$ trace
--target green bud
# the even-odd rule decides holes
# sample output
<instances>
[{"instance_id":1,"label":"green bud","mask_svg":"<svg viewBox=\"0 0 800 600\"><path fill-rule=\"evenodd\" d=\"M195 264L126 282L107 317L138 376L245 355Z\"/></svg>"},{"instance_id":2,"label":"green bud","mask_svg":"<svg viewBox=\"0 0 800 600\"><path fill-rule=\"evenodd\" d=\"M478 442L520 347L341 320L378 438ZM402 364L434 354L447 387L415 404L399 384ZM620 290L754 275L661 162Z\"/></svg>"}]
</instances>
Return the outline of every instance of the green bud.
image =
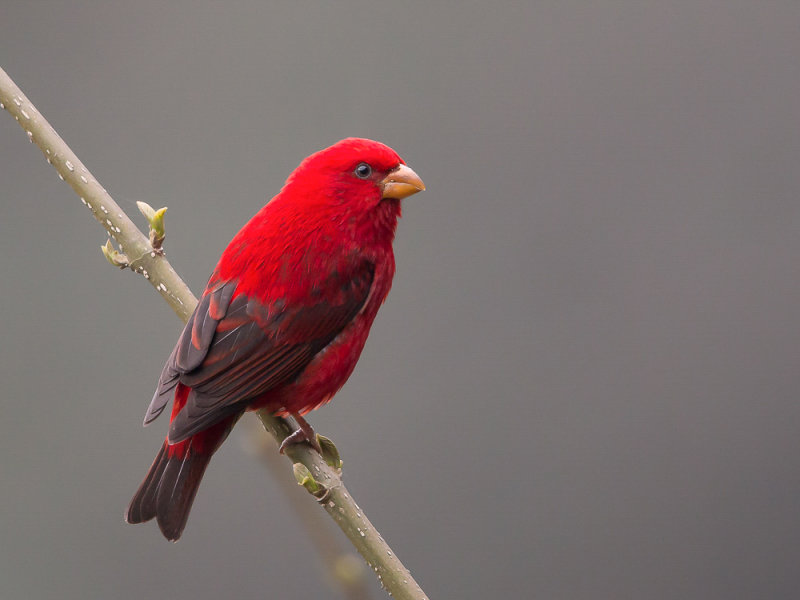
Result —
<instances>
[{"instance_id":1,"label":"green bud","mask_svg":"<svg viewBox=\"0 0 800 600\"><path fill-rule=\"evenodd\" d=\"M164 217L168 207L163 207L154 212L154 216L150 220L150 225L151 229L155 232L157 237L161 238L163 240L165 234Z\"/></svg>"},{"instance_id":2,"label":"green bud","mask_svg":"<svg viewBox=\"0 0 800 600\"><path fill-rule=\"evenodd\" d=\"M137 201L137 206L142 215L150 222L155 214L155 210L148 203L141 201Z\"/></svg>"},{"instance_id":3,"label":"green bud","mask_svg":"<svg viewBox=\"0 0 800 600\"><path fill-rule=\"evenodd\" d=\"M127 267L129 264L127 256L116 250L113 246L110 239L108 239L105 245L101 246L101 251L110 264L123 269Z\"/></svg>"},{"instance_id":4,"label":"green bud","mask_svg":"<svg viewBox=\"0 0 800 600\"><path fill-rule=\"evenodd\" d=\"M341 470L343 463L337 448L331 439L317 433L317 440L320 446L322 452L321 453L323 458L328 465L334 469Z\"/></svg>"},{"instance_id":5,"label":"green bud","mask_svg":"<svg viewBox=\"0 0 800 600\"><path fill-rule=\"evenodd\" d=\"M137 201L137 206L143 216L147 219L149 226L149 236L150 242L154 250L160 250L165 237L165 232L164 217L168 207L163 207L157 210L145 202Z\"/></svg>"},{"instance_id":6,"label":"green bud","mask_svg":"<svg viewBox=\"0 0 800 600\"><path fill-rule=\"evenodd\" d=\"M315 480L307 467L300 463L295 463L293 466L293 470L295 478L299 485L305 487L307 491L316 496L321 495L325 490L324 486Z\"/></svg>"}]
</instances>

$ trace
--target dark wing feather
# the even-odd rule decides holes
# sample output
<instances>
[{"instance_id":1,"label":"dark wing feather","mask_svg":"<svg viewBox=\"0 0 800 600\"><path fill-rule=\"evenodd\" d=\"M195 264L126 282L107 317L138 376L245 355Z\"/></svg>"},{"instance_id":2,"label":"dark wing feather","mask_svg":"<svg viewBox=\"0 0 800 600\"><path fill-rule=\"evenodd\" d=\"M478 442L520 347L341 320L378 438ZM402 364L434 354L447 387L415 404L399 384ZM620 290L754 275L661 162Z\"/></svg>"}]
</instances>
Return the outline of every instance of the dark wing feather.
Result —
<instances>
[{"instance_id":1,"label":"dark wing feather","mask_svg":"<svg viewBox=\"0 0 800 600\"><path fill-rule=\"evenodd\" d=\"M172 392L179 381L179 376L199 366L206 356L218 324L227 315L236 286L236 281L230 281L218 285L209 290L200 301L186 324L172 353L166 363L159 378L158 386L145 416L144 425L148 425L162 413L166 405L173 396Z\"/></svg>"},{"instance_id":2,"label":"dark wing feather","mask_svg":"<svg viewBox=\"0 0 800 600\"><path fill-rule=\"evenodd\" d=\"M286 307L279 301L268 306L251 297L240 295L231 301L232 293L221 287L207 294L199 304L165 367L146 421L152 421L163 409L177 382L191 388L185 407L172 419L169 434L170 444L182 441L226 417L243 410L242 404L296 377L318 351L327 346L360 311L367 299L373 281L373 266L365 262L361 269L343 281L333 276L328 282L331 289L322 291L321 297L336 299L308 306Z\"/></svg>"}]
</instances>

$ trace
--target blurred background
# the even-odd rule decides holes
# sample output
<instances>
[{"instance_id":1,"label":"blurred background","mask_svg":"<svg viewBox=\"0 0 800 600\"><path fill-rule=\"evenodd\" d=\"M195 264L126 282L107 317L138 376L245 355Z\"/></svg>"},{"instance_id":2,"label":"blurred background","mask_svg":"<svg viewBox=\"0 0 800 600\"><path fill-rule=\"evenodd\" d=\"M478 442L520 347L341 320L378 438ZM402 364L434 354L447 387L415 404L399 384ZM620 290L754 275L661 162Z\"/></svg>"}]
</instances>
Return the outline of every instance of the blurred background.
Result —
<instances>
[{"instance_id":1,"label":"blurred background","mask_svg":"<svg viewBox=\"0 0 800 600\"><path fill-rule=\"evenodd\" d=\"M335 2L0 2L0 63L124 209L142 225L134 201L168 206L166 250L173 265L198 293L225 245L305 156L346 136L366 136L390 144L421 174L429 190L406 201L396 241L397 277L354 375L332 404L310 415L311 424L338 443L351 492L432 598L790 598L800 586L800 317L800 3L786 2ZM129 526L121 516L166 433L166 421L140 428L158 374L181 328L180 321L142 278L110 268L99 251L107 236L7 113L0 114L0 592L2 598L335 598L320 575L314 550L274 480L246 450L241 426L211 463L184 536L177 545L166 543L154 525Z\"/></svg>"}]
</instances>

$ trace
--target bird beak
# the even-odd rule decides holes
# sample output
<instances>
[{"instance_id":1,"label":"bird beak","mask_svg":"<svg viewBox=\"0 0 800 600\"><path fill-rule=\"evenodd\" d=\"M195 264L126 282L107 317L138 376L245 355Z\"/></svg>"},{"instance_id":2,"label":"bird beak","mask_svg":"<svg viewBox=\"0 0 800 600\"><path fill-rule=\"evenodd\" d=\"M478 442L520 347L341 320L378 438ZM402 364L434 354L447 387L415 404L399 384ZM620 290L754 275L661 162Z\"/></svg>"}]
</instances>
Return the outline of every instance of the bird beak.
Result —
<instances>
[{"instance_id":1,"label":"bird beak","mask_svg":"<svg viewBox=\"0 0 800 600\"><path fill-rule=\"evenodd\" d=\"M396 199L400 200L418 192L426 189L424 184L420 177L408 166L402 164L389 173L380 183L382 190L382 198L387 199Z\"/></svg>"}]
</instances>

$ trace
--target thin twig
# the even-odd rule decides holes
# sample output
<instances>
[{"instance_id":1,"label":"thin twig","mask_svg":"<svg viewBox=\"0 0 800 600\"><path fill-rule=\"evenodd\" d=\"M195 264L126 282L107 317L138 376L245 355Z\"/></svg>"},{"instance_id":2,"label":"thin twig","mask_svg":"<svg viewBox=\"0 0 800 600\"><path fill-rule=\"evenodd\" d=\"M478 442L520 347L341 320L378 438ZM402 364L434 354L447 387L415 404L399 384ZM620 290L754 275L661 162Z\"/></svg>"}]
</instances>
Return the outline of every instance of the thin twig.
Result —
<instances>
[{"instance_id":1,"label":"thin twig","mask_svg":"<svg viewBox=\"0 0 800 600\"><path fill-rule=\"evenodd\" d=\"M362 560L352 551L343 551L338 537L334 537L323 513L314 504L302 500L303 491L293 476L286 472L284 460L278 452L278 443L264 428L259 419L244 419L243 425L247 427L247 449L257 456L270 472L287 497L292 508L300 521L304 524L314 546L321 558L327 575L333 585L339 588L344 596L350 600L368 600L371 596L367 586L366 569Z\"/></svg>"},{"instance_id":2,"label":"thin twig","mask_svg":"<svg viewBox=\"0 0 800 600\"><path fill-rule=\"evenodd\" d=\"M302 464L309 470L315 481L321 485L321 491L317 500L324 508L375 572L381 585L392 595L403 600L427 600L425 595L408 570L397 557L349 493L342 481L340 472L327 464L320 454L304 443L288 446L285 452L292 462ZM278 419L266 411L261 410L257 412L265 428L280 442L293 431L284 420Z\"/></svg>"},{"instance_id":3,"label":"thin twig","mask_svg":"<svg viewBox=\"0 0 800 600\"><path fill-rule=\"evenodd\" d=\"M122 264L143 275L159 292L185 323L197 302L190 289L177 274L164 256L152 247L149 240L127 216L5 72L0 67L0 108L4 108L18 121L30 140L40 148L48 161L77 194L120 247L126 259ZM355 502L343 484L340 472L327 464L320 454L303 443L288 447L286 454L293 463L304 465L310 474L318 501L346 535L376 573L381 584L391 595L402 600L426 600L426 595ZM280 443L292 430L287 422L262 410L257 413L265 428Z\"/></svg>"}]
</instances>

